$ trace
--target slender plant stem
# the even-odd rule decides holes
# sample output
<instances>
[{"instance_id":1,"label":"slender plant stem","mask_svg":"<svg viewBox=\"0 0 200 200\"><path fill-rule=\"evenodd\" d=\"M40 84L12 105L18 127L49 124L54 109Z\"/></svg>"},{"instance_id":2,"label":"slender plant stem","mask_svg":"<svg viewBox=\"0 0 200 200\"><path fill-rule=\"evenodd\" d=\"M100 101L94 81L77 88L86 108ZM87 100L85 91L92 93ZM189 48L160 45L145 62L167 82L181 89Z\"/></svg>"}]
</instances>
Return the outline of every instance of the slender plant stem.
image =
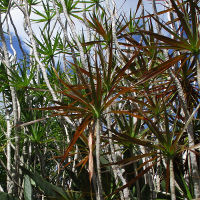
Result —
<instances>
[{"instance_id":1,"label":"slender plant stem","mask_svg":"<svg viewBox=\"0 0 200 200\"><path fill-rule=\"evenodd\" d=\"M175 179L174 172L173 161L174 160L170 159L170 164L169 168L170 172L170 184L171 196L171 200L176 200L175 187Z\"/></svg>"},{"instance_id":2,"label":"slender plant stem","mask_svg":"<svg viewBox=\"0 0 200 200\"><path fill-rule=\"evenodd\" d=\"M98 200L102 200L104 199L103 196L102 179L101 176L101 172L100 157L100 145L101 147L100 138L101 130L100 123L100 119L97 119L96 122L96 129L95 127L96 131L96 157L97 173L97 180L98 196L95 198Z\"/></svg>"}]
</instances>

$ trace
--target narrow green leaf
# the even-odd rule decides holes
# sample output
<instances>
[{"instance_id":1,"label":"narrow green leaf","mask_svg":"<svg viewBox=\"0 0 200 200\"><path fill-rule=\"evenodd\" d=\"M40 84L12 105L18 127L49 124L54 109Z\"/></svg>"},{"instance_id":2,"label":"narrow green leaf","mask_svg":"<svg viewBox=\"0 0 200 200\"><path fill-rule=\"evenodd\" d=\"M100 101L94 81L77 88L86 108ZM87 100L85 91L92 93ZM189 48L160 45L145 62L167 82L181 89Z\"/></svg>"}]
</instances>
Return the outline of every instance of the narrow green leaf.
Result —
<instances>
[{"instance_id":1,"label":"narrow green leaf","mask_svg":"<svg viewBox=\"0 0 200 200\"><path fill-rule=\"evenodd\" d=\"M23 171L23 173L27 175L32 179L33 179L36 184L45 194L48 198L54 200L52 199L61 200L68 200L67 194L66 193L63 189L52 184L43 179L37 172L33 173L30 171L23 167L21 167Z\"/></svg>"},{"instance_id":2,"label":"narrow green leaf","mask_svg":"<svg viewBox=\"0 0 200 200\"><path fill-rule=\"evenodd\" d=\"M20 200L18 198L14 197L10 194L4 193L5 192L0 192L0 199L3 200Z\"/></svg>"},{"instance_id":3,"label":"narrow green leaf","mask_svg":"<svg viewBox=\"0 0 200 200\"><path fill-rule=\"evenodd\" d=\"M28 175L25 175L24 180L24 196L25 200L32 200L32 188L30 178Z\"/></svg>"},{"instance_id":4,"label":"narrow green leaf","mask_svg":"<svg viewBox=\"0 0 200 200\"><path fill-rule=\"evenodd\" d=\"M127 184L119 188L112 193L113 194L107 195L110 196L117 193L121 191L125 188L129 187L134 184L137 180L149 171L155 164L155 163L151 165L141 172L134 178L130 180Z\"/></svg>"},{"instance_id":5,"label":"narrow green leaf","mask_svg":"<svg viewBox=\"0 0 200 200\"><path fill-rule=\"evenodd\" d=\"M172 6L175 10L175 11L178 16L182 26L183 26L183 30L184 30L188 37L189 41L192 41L192 35L189 27L185 19L185 16L184 15L180 10L176 4L174 0L170 0L172 4Z\"/></svg>"}]
</instances>

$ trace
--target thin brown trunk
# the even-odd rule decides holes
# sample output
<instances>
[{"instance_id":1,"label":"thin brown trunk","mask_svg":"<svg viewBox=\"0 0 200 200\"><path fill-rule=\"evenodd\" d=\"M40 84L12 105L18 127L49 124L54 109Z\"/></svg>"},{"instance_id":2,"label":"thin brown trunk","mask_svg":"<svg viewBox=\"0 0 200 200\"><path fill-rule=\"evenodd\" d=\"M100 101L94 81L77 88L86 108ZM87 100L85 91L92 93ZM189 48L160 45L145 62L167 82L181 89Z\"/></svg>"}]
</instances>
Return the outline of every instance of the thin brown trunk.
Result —
<instances>
[{"instance_id":1,"label":"thin brown trunk","mask_svg":"<svg viewBox=\"0 0 200 200\"><path fill-rule=\"evenodd\" d=\"M192 177L194 185L194 190L195 198L200 198L200 179L198 178L200 174L199 174L196 156L193 152L189 152L189 155L190 159L188 159L188 166L190 170ZM174 81L177 88L178 93L183 109L185 117L185 121L187 122L190 116L190 114L186 100L184 94L182 86L179 80L174 74L172 71L173 70L169 70L171 76ZM194 131L192 122L188 125L187 129L188 135L188 139L189 147L191 147L195 145L194 140ZM200 88L200 69L199 60L197 57L197 64L196 62L197 68L197 80L199 88ZM176 32L175 25L174 17L173 16L173 12L170 12L169 19L172 23L172 28L174 32ZM171 7L171 1L169 0L169 4ZM166 51L165 54L168 58ZM191 159L191 163L190 161Z\"/></svg>"},{"instance_id":2,"label":"thin brown trunk","mask_svg":"<svg viewBox=\"0 0 200 200\"><path fill-rule=\"evenodd\" d=\"M173 161L174 160L170 159L170 164L169 168L170 172L170 186L171 196L171 200L176 200L175 189L175 181L174 172Z\"/></svg>"},{"instance_id":3,"label":"thin brown trunk","mask_svg":"<svg viewBox=\"0 0 200 200\"><path fill-rule=\"evenodd\" d=\"M3 61L6 67L6 71L8 76L10 90L11 92L12 104L14 120L14 127L18 124L19 120L18 111L18 106L16 93L15 88L11 85L12 79L11 67L11 63L9 59L9 55L3 30L1 19L1 9L0 11L0 36L2 43L3 51L4 55L4 59ZM18 190L17 185L19 185L19 159L20 161L19 152L19 140L18 129L16 128L14 129L15 133L15 153L14 157L15 163L14 162L15 167L14 172L14 179L17 184L14 185L15 194L18 194Z\"/></svg>"},{"instance_id":4,"label":"thin brown trunk","mask_svg":"<svg viewBox=\"0 0 200 200\"><path fill-rule=\"evenodd\" d=\"M11 142L10 140L12 127L11 126L11 122L9 112L8 113L7 108L6 110L6 122L7 126L6 137L7 141L6 152L6 156L7 166L6 166L8 171L10 172L11 170ZM8 174L7 175L7 190L8 194L11 193L12 193L13 183L13 182ZM5 101L4 99L4 105L5 103ZM6 106L6 104L5 106L6 109Z\"/></svg>"},{"instance_id":5,"label":"thin brown trunk","mask_svg":"<svg viewBox=\"0 0 200 200\"><path fill-rule=\"evenodd\" d=\"M111 129L110 122L110 118L109 109L107 109L107 125L109 140L110 154L109 152L108 158L110 163L117 162L117 157L116 155L114 146L112 138L112 134L109 130ZM127 182L126 180L123 176L123 169L116 165L111 165L111 167L113 171L114 176L116 185L120 184L119 183L120 180L124 186L125 184L126 186ZM123 191L120 191L120 196L121 200L130 200L130 192L128 188L124 188Z\"/></svg>"},{"instance_id":6,"label":"thin brown trunk","mask_svg":"<svg viewBox=\"0 0 200 200\"><path fill-rule=\"evenodd\" d=\"M197 161L195 153L191 152L189 152L189 155L190 159L188 159L189 164L188 162L189 169L191 165L190 173L191 171L191 173L194 186L194 192L195 198L200 198L200 184L199 173L198 168ZM182 105L183 105L183 109L185 116L185 122L187 122L190 116L186 100L185 99L182 87L180 82L176 76L175 76L171 70L170 71L171 77L173 78L177 88L179 97L180 97ZM191 121L188 125L187 129L188 135L188 139L189 147L193 147L195 145L194 140L194 136L193 125ZM191 159L191 163L190 161Z\"/></svg>"},{"instance_id":7,"label":"thin brown trunk","mask_svg":"<svg viewBox=\"0 0 200 200\"><path fill-rule=\"evenodd\" d=\"M100 123L100 119L97 119L96 124L95 130L96 132L96 159L97 175L97 182L98 196L96 198L97 200L101 200L105 199L103 197L103 195L102 181L101 174L100 158L100 136L101 130Z\"/></svg>"},{"instance_id":8,"label":"thin brown trunk","mask_svg":"<svg viewBox=\"0 0 200 200\"><path fill-rule=\"evenodd\" d=\"M152 0L152 4L153 12L157 20L158 21L159 21L159 18L157 12L156 0ZM158 22L157 21L156 23L156 29L158 34L162 33L161 32L161 28Z\"/></svg>"},{"instance_id":9,"label":"thin brown trunk","mask_svg":"<svg viewBox=\"0 0 200 200\"><path fill-rule=\"evenodd\" d=\"M140 189L139 180L137 180L136 183L137 196L137 200L142 200L141 197L141 193ZM134 161L133 165L136 178L138 176L137 165Z\"/></svg>"}]
</instances>

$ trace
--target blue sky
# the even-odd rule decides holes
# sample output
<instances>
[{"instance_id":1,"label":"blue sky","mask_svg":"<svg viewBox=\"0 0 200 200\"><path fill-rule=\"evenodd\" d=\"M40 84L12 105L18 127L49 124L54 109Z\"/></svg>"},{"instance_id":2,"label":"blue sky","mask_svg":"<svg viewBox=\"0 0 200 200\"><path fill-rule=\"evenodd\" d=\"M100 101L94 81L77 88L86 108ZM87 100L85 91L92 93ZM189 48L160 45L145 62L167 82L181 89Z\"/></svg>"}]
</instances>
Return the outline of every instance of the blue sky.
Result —
<instances>
[{"instance_id":1,"label":"blue sky","mask_svg":"<svg viewBox=\"0 0 200 200\"><path fill-rule=\"evenodd\" d=\"M19 9L12 9L11 12L12 17L18 31L18 33L21 39L27 42L28 37L24 31L23 25L24 19L23 15ZM138 3L138 0L115 0L116 4L117 4L118 14L119 15L120 13L124 13L127 15L129 15L130 11L131 8L133 12L134 12ZM40 34L39 25L36 23L32 23L33 31L34 29L35 34L39 36ZM145 5L145 9L149 12L151 12L151 5L150 1L146 0L144 1ZM13 35L13 38L16 49L20 49L18 47L18 43L13 30L12 25L10 28ZM81 25L76 27L78 32L78 27L81 31ZM35 15L31 15L31 18L36 18L36 16ZM40 7L37 7L38 10L41 10ZM77 24L80 22L74 22ZM18 55L21 56L21 53Z\"/></svg>"},{"instance_id":2,"label":"blue sky","mask_svg":"<svg viewBox=\"0 0 200 200\"><path fill-rule=\"evenodd\" d=\"M11 12L12 17L14 22L16 25L18 30L18 34L19 34L21 38L27 38L27 36L25 32L23 30L23 23L24 19L23 15L19 9L12 9ZM120 12L124 12L126 15L127 13L129 14L131 8L134 11L136 8L138 1L139 0L115 0L115 1L117 5L118 11L118 15ZM145 0L145 9L149 10L147 11L150 12L151 12L151 5L148 0ZM34 23L33 24L33 28L36 33L39 32L38 24ZM40 7L37 7L38 10L41 10ZM32 15L30 16L33 18L36 16ZM12 32L12 28L11 26L11 30Z\"/></svg>"}]
</instances>

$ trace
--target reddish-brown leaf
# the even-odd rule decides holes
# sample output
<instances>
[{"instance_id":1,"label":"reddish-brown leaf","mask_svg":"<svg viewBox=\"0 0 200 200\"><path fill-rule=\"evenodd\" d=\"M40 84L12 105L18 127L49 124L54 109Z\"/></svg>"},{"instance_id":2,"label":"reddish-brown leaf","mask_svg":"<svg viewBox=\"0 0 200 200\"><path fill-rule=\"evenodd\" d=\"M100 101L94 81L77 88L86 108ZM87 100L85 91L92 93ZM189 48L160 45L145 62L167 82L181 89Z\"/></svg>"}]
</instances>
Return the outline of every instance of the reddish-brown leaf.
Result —
<instances>
[{"instance_id":1,"label":"reddish-brown leaf","mask_svg":"<svg viewBox=\"0 0 200 200\"><path fill-rule=\"evenodd\" d=\"M141 159L142 158L148 157L148 158L156 153L155 151L150 153L144 154L143 154L135 156L125 159L122 160L117 162L113 163L106 164L106 166L115 165L119 165L123 166L131 164L134 162L135 162Z\"/></svg>"},{"instance_id":2,"label":"reddish-brown leaf","mask_svg":"<svg viewBox=\"0 0 200 200\"><path fill-rule=\"evenodd\" d=\"M144 120L145 118L143 116L137 115L126 110L123 110L119 111L112 111L109 113L122 114L126 114L137 118L140 119Z\"/></svg>"},{"instance_id":3,"label":"reddish-brown leaf","mask_svg":"<svg viewBox=\"0 0 200 200\"><path fill-rule=\"evenodd\" d=\"M89 116L87 116L79 126L75 132L74 136L72 140L67 149L66 149L62 159L62 162L65 160L72 148L76 142L87 126L90 122L91 121L91 117Z\"/></svg>"},{"instance_id":4,"label":"reddish-brown leaf","mask_svg":"<svg viewBox=\"0 0 200 200\"><path fill-rule=\"evenodd\" d=\"M123 189L128 187L132 185L141 177L149 171L155 164L154 162L153 164L148 167L140 173L134 178L131 180L125 185L119 188L109 195L108 196L108 197L112 196L112 195L117 193L123 190Z\"/></svg>"},{"instance_id":5,"label":"reddish-brown leaf","mask_svg":"<svg viewBox=\"0 0 200 200\"><path fill-rule=\"evenodd\" d=\"M82 166L82 167L86 164L88 160L88 156L86 156L74 167L77 167Z\"/></svg>"},{"instance_id":6,"label":"reddish-brown leaf","mask_svg":"<svg viewBox=\"0 0 200 200\"><path fill-rule=\"evenodd\" d=\"M120 92L116 93L118 94L116 95L107 102L104 106L104 110L111 105L114 101L116 99L121 95L124 94L130 90L130 88L123 88Z\"/></svg>"},{"instance_id":7,"label":"reddish-brown leaf","mask_svg":"<svg viewBox=\"0 0 200 200\"><path fill-rule=\"evenodd\" d=\"M186 54L182 54L180 55L175 57L161 64L155 68L154 68L145 74L143 76L137 83L138 86L138 84L142 84L144 83L150 79L153 78L158 75L162 73L166 70L168 69L179 61L183 59L187 59Z\"/></svg>"},{"instance_id":8,"label":"reddish-brown leaf","mask_svg":"<svg viewBox=\"0 0 200 200\"><path fill-rule=\"evenodd\" d=\"M138 1L137 7L135 12L136 14L142 2L142 0L138 0Z\"/></svg>"}]
</instances>

